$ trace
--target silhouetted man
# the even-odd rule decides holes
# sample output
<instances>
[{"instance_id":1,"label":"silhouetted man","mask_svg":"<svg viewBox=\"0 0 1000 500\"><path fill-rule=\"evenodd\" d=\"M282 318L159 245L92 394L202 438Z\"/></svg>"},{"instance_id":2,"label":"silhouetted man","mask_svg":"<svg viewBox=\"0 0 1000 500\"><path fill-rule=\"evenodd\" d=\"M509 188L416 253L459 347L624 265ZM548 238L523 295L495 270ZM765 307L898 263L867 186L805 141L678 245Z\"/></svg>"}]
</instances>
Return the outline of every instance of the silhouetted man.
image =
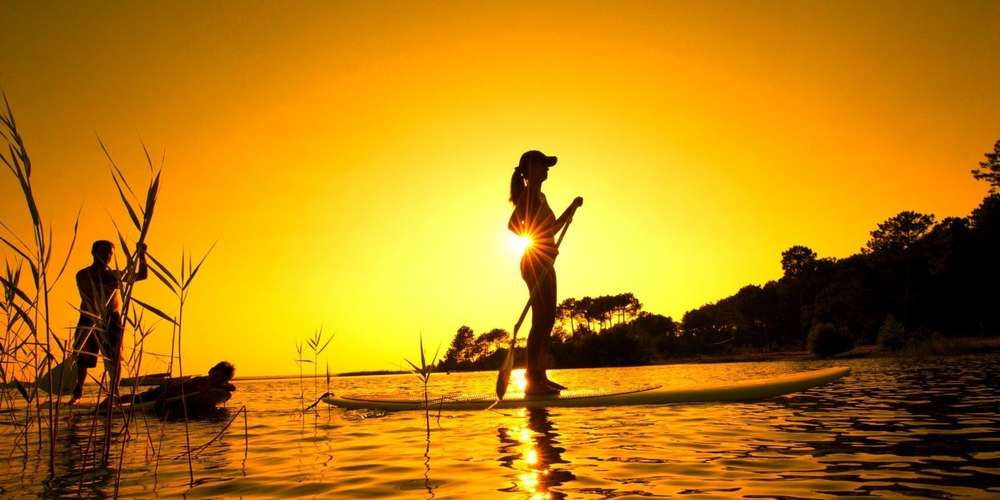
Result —
<instances>
[{"instance_id":1,"label":"silhouetted man","mask_svg":"<svg viewBox=\"0 0 1000 500\"><path fill-rule=\"evenodd\" d=\"M121 294L123 283L144 280L147 276L147 267L145 257L146 246L139 243L137 250L139 262L135 275L126 275L125 271L109 269L114 256L114 245L111 241L99 240L92 244L93 264L76 273L76 283L81 297L80 316L75 333L75 348L77 352L78 379L69 403L74 404L80 399L88 368L96 367L98 355L103 354L108 361L109 393L115 395L120 378L121 351L123 327L121 314L122 300Z\"/></svg>"}]
</instances>

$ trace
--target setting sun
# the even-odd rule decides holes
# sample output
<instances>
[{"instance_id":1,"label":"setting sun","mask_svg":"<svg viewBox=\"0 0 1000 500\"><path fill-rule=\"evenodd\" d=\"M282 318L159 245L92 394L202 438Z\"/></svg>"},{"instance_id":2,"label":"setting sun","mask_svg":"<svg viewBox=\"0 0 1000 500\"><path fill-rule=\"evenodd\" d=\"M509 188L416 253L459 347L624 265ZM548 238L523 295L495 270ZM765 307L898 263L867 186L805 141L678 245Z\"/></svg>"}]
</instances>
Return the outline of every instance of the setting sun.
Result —
<instances>
[{"instance_id":1,"label":"setting sun","mask_svg":"<svg viewBox=\"0 0 1000 500\"><path fill-rule=\"evenodd\" d=\"M527 248L531 246L532 242L530 236L526 235L518 235L510 234L510 241L511 247L518 256L522 255Z\"/></svg>"}]
</instances>

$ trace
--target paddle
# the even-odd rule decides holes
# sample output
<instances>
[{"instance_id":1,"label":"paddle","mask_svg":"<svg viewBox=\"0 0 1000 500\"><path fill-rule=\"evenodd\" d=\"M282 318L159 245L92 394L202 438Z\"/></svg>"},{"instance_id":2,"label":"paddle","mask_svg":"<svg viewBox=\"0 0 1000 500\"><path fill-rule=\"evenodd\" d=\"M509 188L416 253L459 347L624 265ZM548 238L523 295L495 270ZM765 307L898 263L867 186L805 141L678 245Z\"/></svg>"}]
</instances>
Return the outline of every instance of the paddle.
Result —
<instances>
[{"instance_id":1,"label":"paddle","mask_svg":"<svg viewBox=\"0 0 1000 500\"><path fill-rule=\"evenodd\" d=\"M70 353L64 360L51 368L51 370L36 379L36 386L43 391L58 395L70 395L78 382L78 356L74 353Z\"/></svg>"},{"instance_id":2,"label":"paddle","mask_svg":"<svg viewBox=\"0 0 1000 500\"><path fill-rule=\"evenodd\" d=\"M541 284L547 277L548 271L551 267L546 267L540 274L536 283L530 292L528 301L524 307L514 327L509 348L499 370L496 385L496 394L498 400L502 400L505 394L513 367L514 357L514 352L516 344L518 331L522 324L531 305L533 299ZM569 219L563 227L554 247L558 249L572 220L572 212ZM577 207L570 206L569 210L575 211Z\"/></svg>"}]
</instances>

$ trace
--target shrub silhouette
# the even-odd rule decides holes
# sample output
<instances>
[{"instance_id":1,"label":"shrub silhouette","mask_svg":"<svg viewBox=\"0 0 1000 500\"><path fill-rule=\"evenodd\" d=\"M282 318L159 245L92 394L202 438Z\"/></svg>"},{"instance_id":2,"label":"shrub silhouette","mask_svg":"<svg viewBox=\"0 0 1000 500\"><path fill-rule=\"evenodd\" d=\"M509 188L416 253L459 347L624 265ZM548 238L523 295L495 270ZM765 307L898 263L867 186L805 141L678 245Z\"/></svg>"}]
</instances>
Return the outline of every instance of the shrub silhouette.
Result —
<instances>
[{"instance_id":1,"label":"shrub silhouette","mask_svg":"<svg viewBox=\"0 0 1000 500\"><path fill-rule=\"evenodd\" d=\"M813 325L809 332L807 339L808 350L817 356L822 357L827 357L848 351L853 348L853 341L847 331L842 329L838 329L831 324L826 322Z\"/></svg>"},{"instance_id":2,"label":"shrub silhouette","mask_svg":"<svg viewBox=\"0 0 1000 500\"><path fill-rule=\"evenodd\" d=\"M901 323L895 319L893 315L889 314L880 328L877 337L877 344L881 349L893 351L897 351L905 347L907 342L905 329Z\"/></svg>"}]
</instances>

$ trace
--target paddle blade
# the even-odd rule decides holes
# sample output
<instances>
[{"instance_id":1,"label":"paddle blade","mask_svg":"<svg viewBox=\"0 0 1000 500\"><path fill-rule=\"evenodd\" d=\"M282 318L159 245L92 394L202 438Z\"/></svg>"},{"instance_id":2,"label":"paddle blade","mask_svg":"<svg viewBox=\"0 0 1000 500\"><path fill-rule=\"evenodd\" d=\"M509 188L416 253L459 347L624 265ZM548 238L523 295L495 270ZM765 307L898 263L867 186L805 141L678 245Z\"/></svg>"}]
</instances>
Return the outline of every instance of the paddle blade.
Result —
<instances>
[{"instance_id":1,"label":"paddle blade","mask_svg":"<svg viewBox=\"0 0 1000 500\"><path fill-rule=\"evenodd\" d=\"M506 392L510 379L513 367L513 349L511 349L506 356L503 363L500 368L496 384L496 394L498 400L502 400Z\"/></svg>"},{"instance_id":2,"label":"paddle blade","mask_svg":"<svg viewBox=\"0 0 1000 500\"><path fill-rule=\"evenodd\" d=\"M36 382L37 388L47 392L51 390L54 395L70 395L78 380L77 358L75 355L71 355L63 362L56 365L47 373L38 378Z\"/></svg>"}]
</instances>

